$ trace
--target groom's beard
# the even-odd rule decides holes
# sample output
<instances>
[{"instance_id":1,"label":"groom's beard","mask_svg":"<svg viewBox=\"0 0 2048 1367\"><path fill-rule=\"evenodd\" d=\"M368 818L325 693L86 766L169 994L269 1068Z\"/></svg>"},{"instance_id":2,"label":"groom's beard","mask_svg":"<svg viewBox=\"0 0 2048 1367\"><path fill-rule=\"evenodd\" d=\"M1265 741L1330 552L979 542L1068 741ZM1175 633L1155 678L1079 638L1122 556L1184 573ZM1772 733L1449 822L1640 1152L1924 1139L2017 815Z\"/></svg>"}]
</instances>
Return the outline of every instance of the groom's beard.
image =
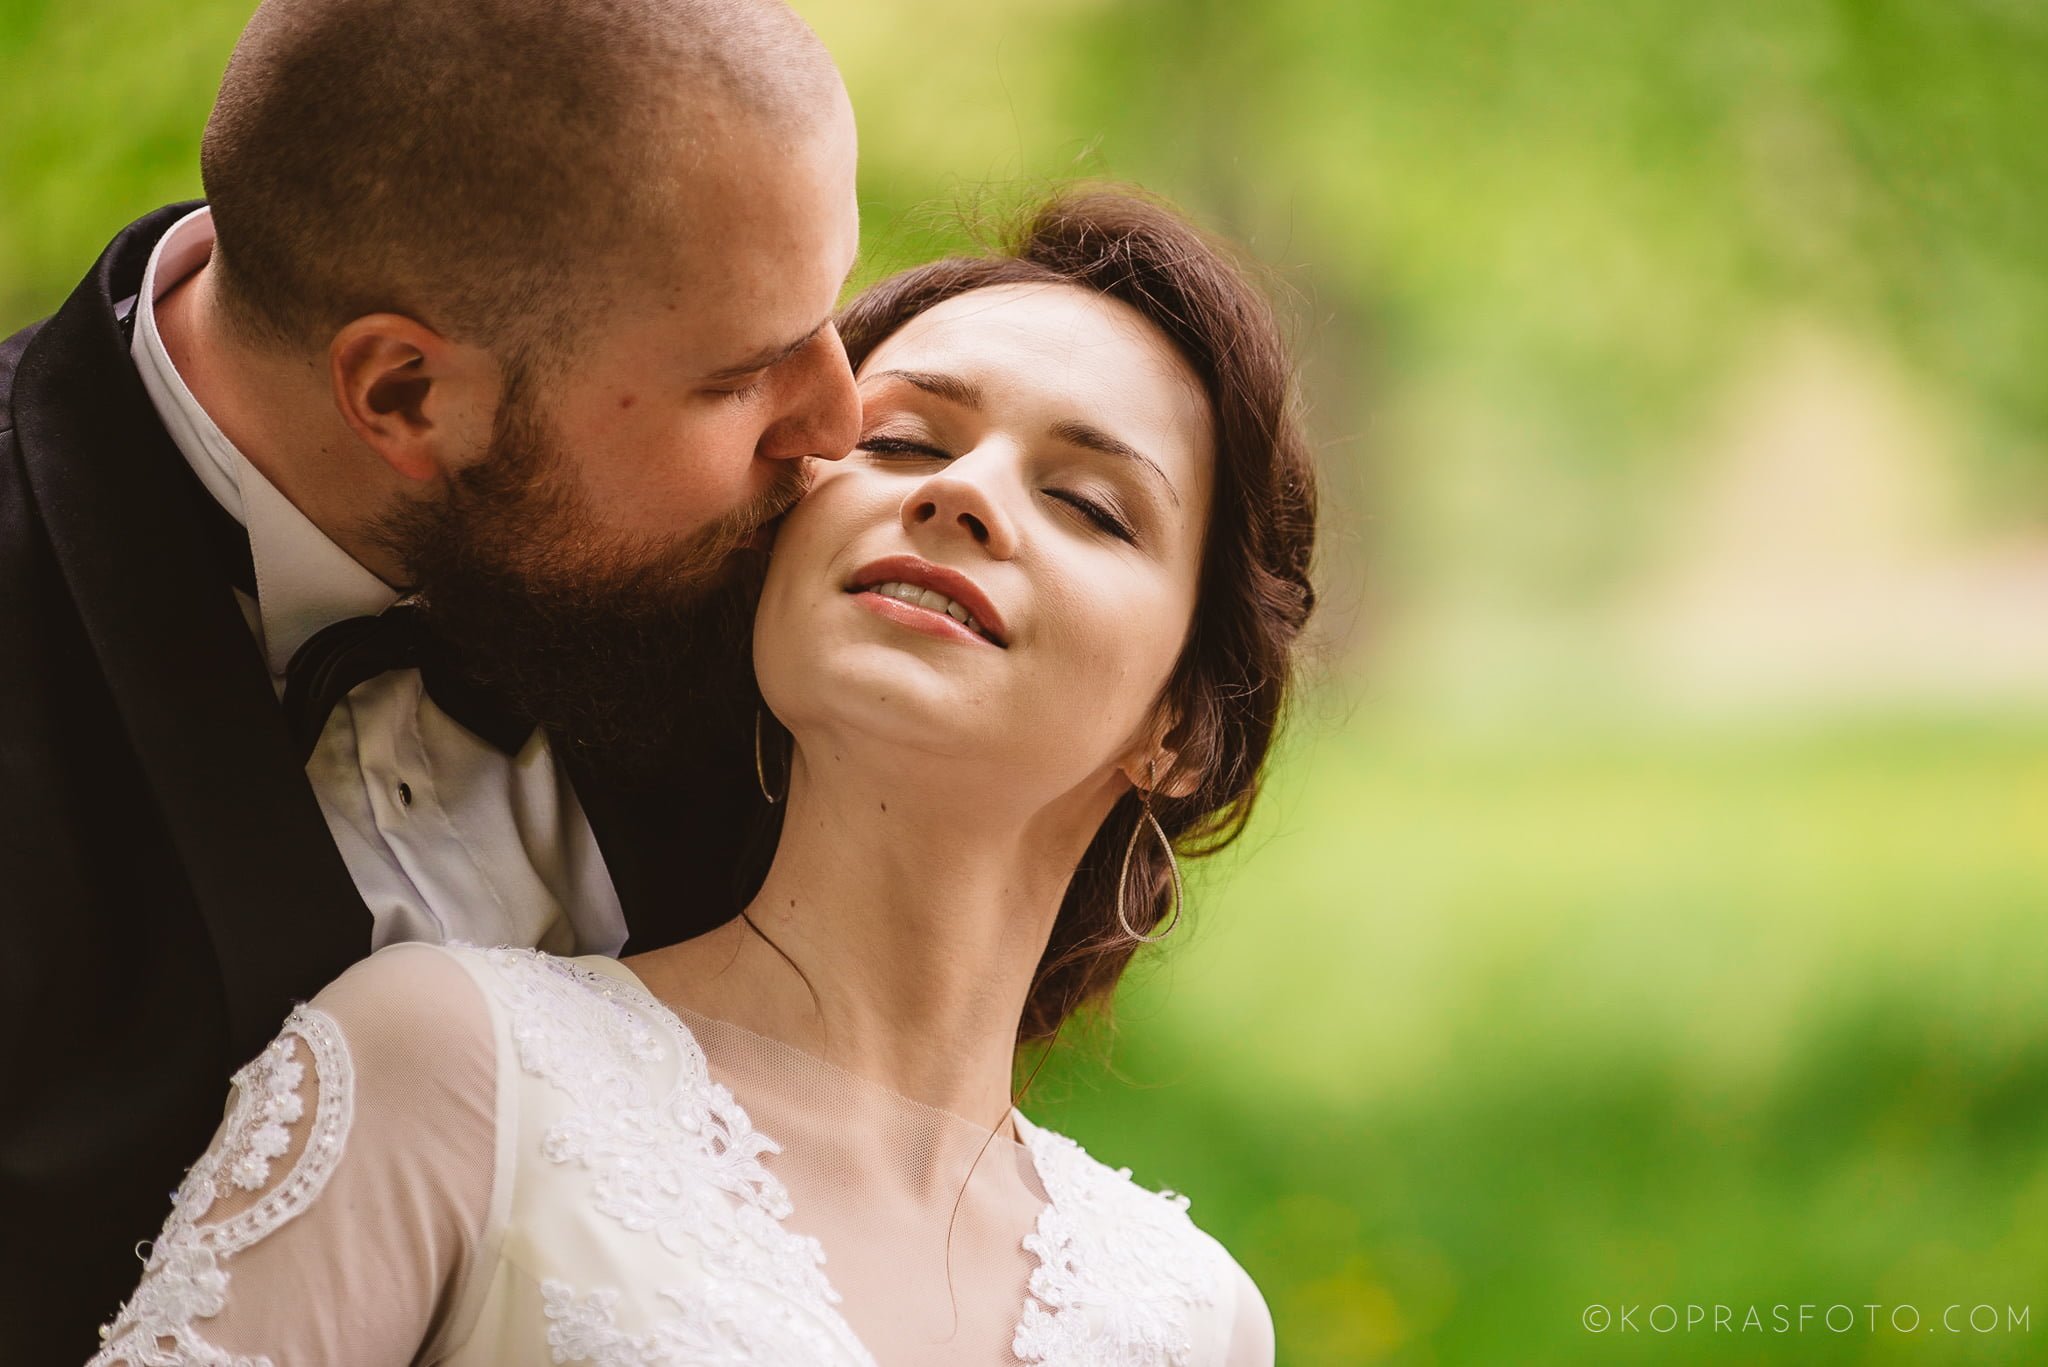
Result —
<instances>
[{"instance_id":1,"label":"groom's beard","mask_svg":"<svg viewBox=\"0 0 2048 1367\"><path fill-rule=\"evenodd\" d=\"M508 387L486 456L450 479L446 498L432 505L410 503L381 521L377 532L408 566L430 624L470 676L503 692L524 715L613 771L628 775L656 772L690 726L725 725L737 698L751 687L750 636L766 556L744 548L760 528L798 501L808 484L803 462L784 462L785 473L764 495L690 533L667 539L626 537L601 527L577 492L556 432L517 383Z\"/></svg>"}]
</instances>

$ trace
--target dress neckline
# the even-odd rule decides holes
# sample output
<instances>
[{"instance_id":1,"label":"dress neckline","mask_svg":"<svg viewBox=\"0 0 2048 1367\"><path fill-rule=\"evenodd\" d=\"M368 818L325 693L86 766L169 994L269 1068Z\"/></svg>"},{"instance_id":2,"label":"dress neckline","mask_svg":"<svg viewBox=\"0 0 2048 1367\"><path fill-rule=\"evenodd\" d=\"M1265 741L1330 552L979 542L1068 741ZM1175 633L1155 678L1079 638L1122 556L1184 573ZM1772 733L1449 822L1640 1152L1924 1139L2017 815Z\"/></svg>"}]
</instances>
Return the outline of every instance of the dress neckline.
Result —
<instances>
[{"instance_id":1,"label":"dress neckline","mask_svg":"<svg viewBox=\"0 0 2048 1367\"><path fill-rule=\"evenodd\" d=\"M1043 1195L1022 1248L1032 1259L1010 1349L1021 1363L1115 1362L1121 1367L1187 1362L1192 1309L1215 1298L1205 1259L1192 1255L1186 1195L1137 1186L1128 1167L1110 1170L1064 1134L1038 1126L1011 1107L1024 1142L1011 1140ZM540 951L499 949L485 954L503 964L509 954L546 975L549 967L576 990L607 999L619 1044L644 1063L660 1057L659 1035L665 1035L686 1052L685 1072L658 1110L673 1114L686 1094L699 1098L704 1154L723 1170L718 1183L759 1219L755 1237L772 1239L784 1293L798 1299L864 1367L874 1367L874 1355L843 1315L820 1240L787 1225L792 1209L787 1189L759 1159L781 1147L752 1121L730 1090L710 1079L704 1047L686 1022L625 965L604 956L565 958ZM675 1192L666 1182L612 1184L613 1205L599 1207L634 1228L662 1228ZM590 1104L603 1104L566 1057L544 1053L523 1066ZM549 1158L609 1165L618 1158L600 1145L589 1154L570 1144ZM609 1323L609 1305L560 1306L561 1314L595 1314ZM822 1060L815 1060L867 1087L894 1093ZM809 1060L816 1057L778 1040L755 1036ZM601 1080L610 1085L633 1073L630 1066ZM959 1124L975 1124L937 1108L924 1107ZM644 1189L656 1205L631 1200ZM569 1132L587 1140L581 1119ZM719 1028L742 1029L699 1016ZM591 1116L599 1133L607 1122Z\"/></svg>"},{"instance_id":2,"label":"dress neckline","mask_svg":"<svg viewBox=\"0 0 2048 1367\"><path fill-rule=\"evenodd\" d=\"M633 990L667 1022L695 1041L695 1034L683 1018L687 1016L744 1035L768 1048L783 1051L812 1065L833 1071L859 1087L881 1093L903 1105L927 1112L952 1123L973 1127L979 1134L988 1135L992 1129L985 1122L910 1098L877 1081L858 1074L787 1041L683 1007L671 1006L624 962L606 955L583 955L566 960L598 972ZM1029 1155L1036 1170L1037 1158L1036 1145L1043 1131L1012 1104L1004 1117L1015 1126L1017 1138L994 1130L995 1139Z\"/></svg>"}]
</instances>

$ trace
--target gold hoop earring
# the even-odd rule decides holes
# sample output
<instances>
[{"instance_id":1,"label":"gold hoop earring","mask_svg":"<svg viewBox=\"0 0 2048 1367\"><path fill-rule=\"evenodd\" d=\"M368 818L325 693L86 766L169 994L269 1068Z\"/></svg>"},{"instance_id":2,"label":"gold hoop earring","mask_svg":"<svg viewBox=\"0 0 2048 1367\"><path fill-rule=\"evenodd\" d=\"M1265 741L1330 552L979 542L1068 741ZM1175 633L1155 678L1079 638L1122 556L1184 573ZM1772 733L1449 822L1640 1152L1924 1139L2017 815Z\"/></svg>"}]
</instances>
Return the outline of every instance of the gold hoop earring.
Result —
<instances>
[{"instance_id":1,"label":"gold hoop earring","mask_svg":"<svg viewBox=\"0 0 2048 1367\"><path fill-rule=\"evenodd\" d=\"M1149 788L1143 791L1140 820L1135 824L1124 854L1117 887L1116 911L1120 927L1130 939L1143 943L1156 943L1166 938L1178 924L1184 906L1184 888L1176 854L1170 840L1153 812L1150 801L1151 792ZM1131 862L1141 833L1148 823L1167 855L1173 888L1172 910L1165 929L1153 935L1140 934L1132 926L1126 910L1126 894ZM1151 779L1151 767L1148 763L1148 783Z\"/></svg>"},{"instance_id":2,"label":"gold hoop earring","mask_svg":"<svg viewBox=\"0 0 2048 1367\"><path fill-rule=\"evenodd\" d=\"M784 794L779 795L771 792L766 781L762 745L762 709L757 706L754 728L754 759L758 786L763 797L771 806L779 803L786 794L786 781Z\"/></svg>"}]
</instances>

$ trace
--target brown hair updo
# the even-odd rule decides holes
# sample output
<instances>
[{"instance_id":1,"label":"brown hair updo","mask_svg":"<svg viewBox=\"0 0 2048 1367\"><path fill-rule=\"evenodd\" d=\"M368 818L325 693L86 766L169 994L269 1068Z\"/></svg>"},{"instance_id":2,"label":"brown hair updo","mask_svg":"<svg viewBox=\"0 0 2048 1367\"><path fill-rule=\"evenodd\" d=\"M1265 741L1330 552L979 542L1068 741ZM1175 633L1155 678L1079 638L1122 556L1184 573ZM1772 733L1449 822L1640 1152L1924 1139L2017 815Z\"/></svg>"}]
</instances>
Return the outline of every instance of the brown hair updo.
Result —
<instances>
[{"instance_id":1,"label":"brown hair updo","mask_svg":"<svg viewBox=\"0 0 2048 1367\"><path fill-rule=\"evenodd\" d=\"M1237 837L1248 820L1290 683L1294 647L1315 602L1309 571L1317 512L1312 462L1297 410L1291 361L1271 306L1226 249L1156 201L1120 187L1083 187L1060 192L1036 209L1008 245L988 255L950 257L894 276L859 295L838 322L854 367L907 321L944 300L981 288L1018 283L1064 284L1114 298L1132 307L1174 343L1202 384L1212 416L1216 446L1215 485L1190 634L1160 701L1177 722L1168 742L1198 784L1187 797L1153 796L1153 812L1183 856L1211 855ZM1125 849L1141 817L1141 798L1133 791L1118 802L1089 846L1067 890L1019 1024L1019 1044L1048 1040L1075 1010L1109 997L1137 946L1117 925L1117 883ZM1152 934L1171 907L1168 856L1147 832L1132 859L1128 917L1139 933Z\"/></svg>"}]
</instances>

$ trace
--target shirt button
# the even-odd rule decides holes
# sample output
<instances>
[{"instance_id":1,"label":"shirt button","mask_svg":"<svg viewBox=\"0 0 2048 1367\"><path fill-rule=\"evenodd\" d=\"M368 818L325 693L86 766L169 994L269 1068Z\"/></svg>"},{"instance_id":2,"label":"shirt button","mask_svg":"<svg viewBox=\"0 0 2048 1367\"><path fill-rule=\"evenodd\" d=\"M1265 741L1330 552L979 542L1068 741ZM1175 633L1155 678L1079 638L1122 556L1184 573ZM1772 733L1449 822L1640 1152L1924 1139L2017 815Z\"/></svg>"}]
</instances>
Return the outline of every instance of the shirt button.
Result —
<instances>
[{"instance_id":1,"label":"shirt button","mask_svg":"<svg viewBox=\"0 0 2048 1367\"><path fill-rule=\"evenodd\" d=\"M402 807L408 808L412 805L413 797L409 784L401 781L397 786L397 797Z\"/></svg>"}]
</instances>

